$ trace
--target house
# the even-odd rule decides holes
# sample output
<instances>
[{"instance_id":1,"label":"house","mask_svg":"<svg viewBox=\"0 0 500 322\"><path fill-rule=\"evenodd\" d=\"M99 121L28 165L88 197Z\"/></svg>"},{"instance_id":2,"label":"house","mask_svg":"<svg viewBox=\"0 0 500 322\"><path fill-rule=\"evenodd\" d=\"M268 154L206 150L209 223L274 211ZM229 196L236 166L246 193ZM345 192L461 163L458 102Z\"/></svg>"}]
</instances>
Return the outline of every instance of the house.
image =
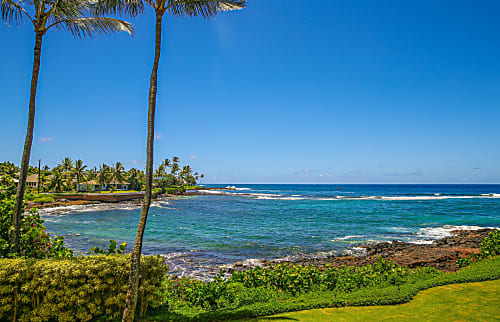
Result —
<instances>
[{"instance_id":1,"label":"house","mask_svg":"<svg viewBox=\"0 0 500 322\"><path fill-rule=\"evenodd\" d=\"M39 181L38 174L31 174L33 175L28 175L26 178L26 184L25 182L26 187L32 187L36 189L38 186ZM39 183L43 184L43 175Z\"/></svg>"},{"instance_id":2,"label":"house","mask_svg":"<svg viewBox=\"0 0 500 322\"><path fill-rule=\"evenodd\" d=\"M128 190L129 186L129 183L125 182L121 182L116 180L111 180L111 181L107 183L101 184L96 180L91 180L86 182L80 183L76 185L77 191L81 192L90 191L94 192L97 191L103 191L113 189L113 188L117 190Z\"/></svg>"}]
</instances>

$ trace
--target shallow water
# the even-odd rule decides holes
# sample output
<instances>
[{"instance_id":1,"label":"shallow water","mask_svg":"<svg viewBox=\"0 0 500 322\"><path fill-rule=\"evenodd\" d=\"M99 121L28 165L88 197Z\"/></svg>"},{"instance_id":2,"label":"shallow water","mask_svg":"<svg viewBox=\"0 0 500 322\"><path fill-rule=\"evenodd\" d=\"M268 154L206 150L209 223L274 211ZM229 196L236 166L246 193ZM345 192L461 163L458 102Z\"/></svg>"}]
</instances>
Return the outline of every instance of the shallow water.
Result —
<instances>
[{"instance_id":1,"label":"shallow water","mask_svg":"<svg viewBox=\"0 0 500 322\"><path fill-rule=\"evenodd\" d=\"M234 185L241 190L210 191L208 195L156 201L151 209L144 239L144 253L165 255L172 268L179 270L178 274L204 278L213 274L220 266L237 262L306 256L322 256L352 251L353 247L360 244L397 239L411 242L424 243L449 235L450 231L460 228L500 227L500 185ZM110 239L114 239L119 243L126 241L131 249L141 209L132 204L106 205L79 206L42 210L42 215L50 232L57 235L64 235L69 246L76 251L85 252L94 246L106 247Z\"/></svg>"}]
</instances>

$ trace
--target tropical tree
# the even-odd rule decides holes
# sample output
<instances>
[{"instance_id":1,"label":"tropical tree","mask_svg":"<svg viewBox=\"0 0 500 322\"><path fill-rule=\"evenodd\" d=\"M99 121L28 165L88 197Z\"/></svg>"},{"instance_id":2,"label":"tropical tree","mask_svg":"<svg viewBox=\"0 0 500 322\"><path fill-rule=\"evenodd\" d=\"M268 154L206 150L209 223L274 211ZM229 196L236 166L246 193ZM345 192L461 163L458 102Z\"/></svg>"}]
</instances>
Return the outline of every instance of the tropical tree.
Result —
<instances>
[{"instance_id":1,"label":"tropical tree","mask_svg":"<svg viewBox=\"0 0 500 322\"><path fill-rule=\"evenodd\" d=\"M110 170L111 178L115 180L118 183L124 182L126 176L124 167L122 163L120 162L116 162L115 166L110 168Z\"/></svg>"},{"instance_id":2,"label":"tropical tree","mask_svg":"<svg viewBox=\"0 0 500 322\"><path fill-rule=\"evenodd\" d=\"M97 173L97 178L98 182L101 186L102 188L105 184L109 184L110 180L111 180L110 175L110 167L105 164L103 164L100 168Z\"/></svg>"},{"instance_id":3,"label":"tropical tree","mask_svg":"<svg viewBox=\"0 0 500 322\"><path fill-rule=\"evenodd\" d=\"M132 168L127 172L127 176L130 190L136 190L138 191L142 189L143 179L144 174L139 170L135 168Z\"/></svg>"},{"instance_id":4,"label":"tropical tree","mask_svg":"<svg viewBox=\"0 0 500 322\"><path fill-rule=\"evenodd\" d=\"M246 5L246 0L99 0L96 9L96 14L111 13L124 13L130 15L136 15L142 13L146 4L155 11L155 51L153 65L150 79L150 83L148 105L148 127L146 153L147 153L145 184L145 194L137 231L131 258L131 266L129 278L129 285L126 303L122 319L125 321L133 321L136 307L139 281L139 275L140 259L142 248L142 241L151 202L152 192L153 166L156 103L158 71L161 52L162 32L163 17L167 14L179 17L192 16L201 16L204 18L212 18L220 12L243 9Z\"/></svg>"},{"instance_id":5,"label":"tropical tree","mask_svg":"<svg viewBox=\"0 0 500 322\"><path fill-rule=\"evenodd\" d=\"M95 167L93 168L88 171L88 175L87 179L90 180L92 180L97 179L97 175L98 171L97 172L97 167Z\"/></svg>"},{"instance_id":6,"label":"tropical tree","mask_svg":"<svg viewBox=\"0 0 500 322\"><path fill-rule=\"evenodd\" d=\"M34 56L32 74L27 129L22 158L21 167L12 220L14 228L12 236L13 252L17 253L19 249L20 230L26 179L28 172L34 129L36 95L41 62L42 39L50 29L65 30L80 38L83 37L92 36L97 33L105 33L123 31L132 32L132 26L127 22L117 19L99 16L90 16L90 9L94 6L95 0L17 0L1 0L1 18L8 23L20 22L26 17L32 24L35 36Z\"/></svg>"},{"instance_id":7,"label":"tropical tree","mask_svg":"<svg viewBox=\"0 0 500 322\"><path fill-rule=\"evenodd\" d=\"M67 173L72 171L74 167L73 165L73 161L69 157L65 157L59 166L61 167L64 173Z\"/></svg>"},{"instance_id":8,"label":"tropical tree","mask_svg":"<svg viewBox=\"0 0 500 322\"><path fill-rule=\"evenodd\" d=\"M53 190L56 192L60 192L65 190L65 177L62 171L58 168L57 168L53 171L53 175L49 183L49 189Z\"/></svg>"},{"instance_id":9,"label":"tropical tree","mask_svg":"<svg viewBox=\"0 0 500 322\"><path fill-rule=\"evenodd\" d=\"M83 164L83 161L79 159L80 160L75 161L75 165L73 171L74 179L75 177L78 185L79 185L81 181L85 181L87 179L87 175L86 170L87 166Z\"/></svg>"}]
</instances>

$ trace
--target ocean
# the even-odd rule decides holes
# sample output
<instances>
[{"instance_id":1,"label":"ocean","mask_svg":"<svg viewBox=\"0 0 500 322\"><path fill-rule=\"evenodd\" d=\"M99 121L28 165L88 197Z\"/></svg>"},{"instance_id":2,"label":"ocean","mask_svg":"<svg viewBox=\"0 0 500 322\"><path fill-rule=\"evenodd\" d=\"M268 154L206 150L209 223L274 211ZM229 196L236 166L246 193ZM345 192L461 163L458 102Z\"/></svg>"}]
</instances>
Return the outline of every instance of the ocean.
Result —
<instances>
[{"instance_id":1,"label":"ocean","mask_svg":"<svg viewBox=\"0 0 500 322\"><path fill-rule=\"evenodd\" d=\"M264 259L286 259L360 253L359 245L383 241L400 240L415 243L429 243L436 239L449 236L451 231L457 229L476 229L484 227L500 227L500 185L375 185L349 184L339 185L261 184L230 184L235 190L209 190L206 195L155 200L149 214L144 240L143 253L163 255L176 275L185 275L203 279L211 278L220 268L239 262L246 264L258 264ZM127 249L131 251L140 213L138 205L124 203L61 207L39 211L51 235L64 235L67 244L75 251L86 253L94 246L106 247L111 239L128 243ZM223 188L228 185L206 185Z\"/></svg>"}]
</instances>

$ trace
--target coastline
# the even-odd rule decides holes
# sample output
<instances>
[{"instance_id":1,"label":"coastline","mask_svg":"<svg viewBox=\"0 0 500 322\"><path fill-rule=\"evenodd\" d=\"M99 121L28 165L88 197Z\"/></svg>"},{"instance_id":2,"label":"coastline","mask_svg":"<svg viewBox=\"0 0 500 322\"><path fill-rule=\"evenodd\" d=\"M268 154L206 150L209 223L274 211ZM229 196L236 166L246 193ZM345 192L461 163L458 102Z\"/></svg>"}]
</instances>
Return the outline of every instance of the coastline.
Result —
<instances>
[{"instance_id":1,"label":"coastline","mask_svg":"<svg viewBox=\"0 0 500 322\"><path fill-rule=\"evenodd\" d=\"M410 268L425 267L432 267L445 272L455 272L459 269L455 262L460 258L468 257L474 254L479 254L479 250L482 241L491 232L497 229L485 228L476 230L457 230L453 231L451 236L446 237L432 241L430 244L417 244L398 241L376 243L372 244L361 245L358 247L364 251L359 256L345 255L334 255L325 257L311 258L303 258L292 261L266 261L265 266L286 262L304 266L311 265L324 269L326 264L333 266L361 266L374 263L378 260L379 256L386 260L390 260L396 263ZM238 265L235 267L242 267Z\"/></svg>"},{"instance_id":2,"label":"coastline","mask_svg":"<svg viewBox=\"0 0 500 322\"><path fill-rule=\"evenodd\" d=\"M119 196L124 194L119 193L109 194L93 194L89 193L79 194L72 194L66 195L62 194L58 196L54 195L55 202L45 202L39 203L28 201L24 210L28 211L34 208L41 209L65 207L72 206L89 205L91 206L107 204L119 204L130 205L130 204L139 206L142 205L143 192L136 192L135 195L140 196L140 198L136 197L128 199L113 198L107 201L96 200L95 198L89 198L88 195L103 196ZM203 191L216 190L237 190L239 189L226 187L227 188L207 187L199 187L196 189L188 190L182 194L153 194L153 200L161 199L176 198L192 196L207 195L208 193Z\"/></svg>"},{"instance_id":3,"label":"coastline","mask_svg":"<svg viewBox=\"0 0 500 322\"><path fill-rule=\"evenodd\" d=\"M390 242L380 242L376 240L369 240L370 244L351 243L348 248L337 250L344 252L340 255L334 252L313 254L305 253L294 254L290 253L280 254L275 257L248 256L223 263L209 260L205 261L196 261L201 256L184 250L160 253L174 269L179 269L178 276L190 276L204 280L210 279L222 268L230 271L247 269L251 267L272 265L285 262L304 265L313 265L323 268L327 263L333 266L359 266L375 262L379 256L409 267L434 267L443 271L456 271L457 267L455 263L458 258L465 257L478 252L482 239L498 225L465 226L446 224L435 229L445 230L446 234L441 233L428 236L426 240L413 240L403 239L407 242L394 240ZM137 209L141 206L143 200L123 201L113 203L60 200L54 203L46 204L38 208L45 208L44 212L48 214L70 214L74 212L101 211L120 209L132 210ZM230 190L229 186L228 187L213 188L190 190L186 194L174 195L165 194L155 196L152 207L169 208L169 201L173 199L184 199L189 200L191 196L210 194L209 190ZM237 195L246 195L245 191ZM199 251L203 260L203 251ZM348 237L361 237L359 236L344 236ZM244 190L240 188L231 190ZM233 195L230 191L229 196Z\"/></svg>"}]
</instances>

